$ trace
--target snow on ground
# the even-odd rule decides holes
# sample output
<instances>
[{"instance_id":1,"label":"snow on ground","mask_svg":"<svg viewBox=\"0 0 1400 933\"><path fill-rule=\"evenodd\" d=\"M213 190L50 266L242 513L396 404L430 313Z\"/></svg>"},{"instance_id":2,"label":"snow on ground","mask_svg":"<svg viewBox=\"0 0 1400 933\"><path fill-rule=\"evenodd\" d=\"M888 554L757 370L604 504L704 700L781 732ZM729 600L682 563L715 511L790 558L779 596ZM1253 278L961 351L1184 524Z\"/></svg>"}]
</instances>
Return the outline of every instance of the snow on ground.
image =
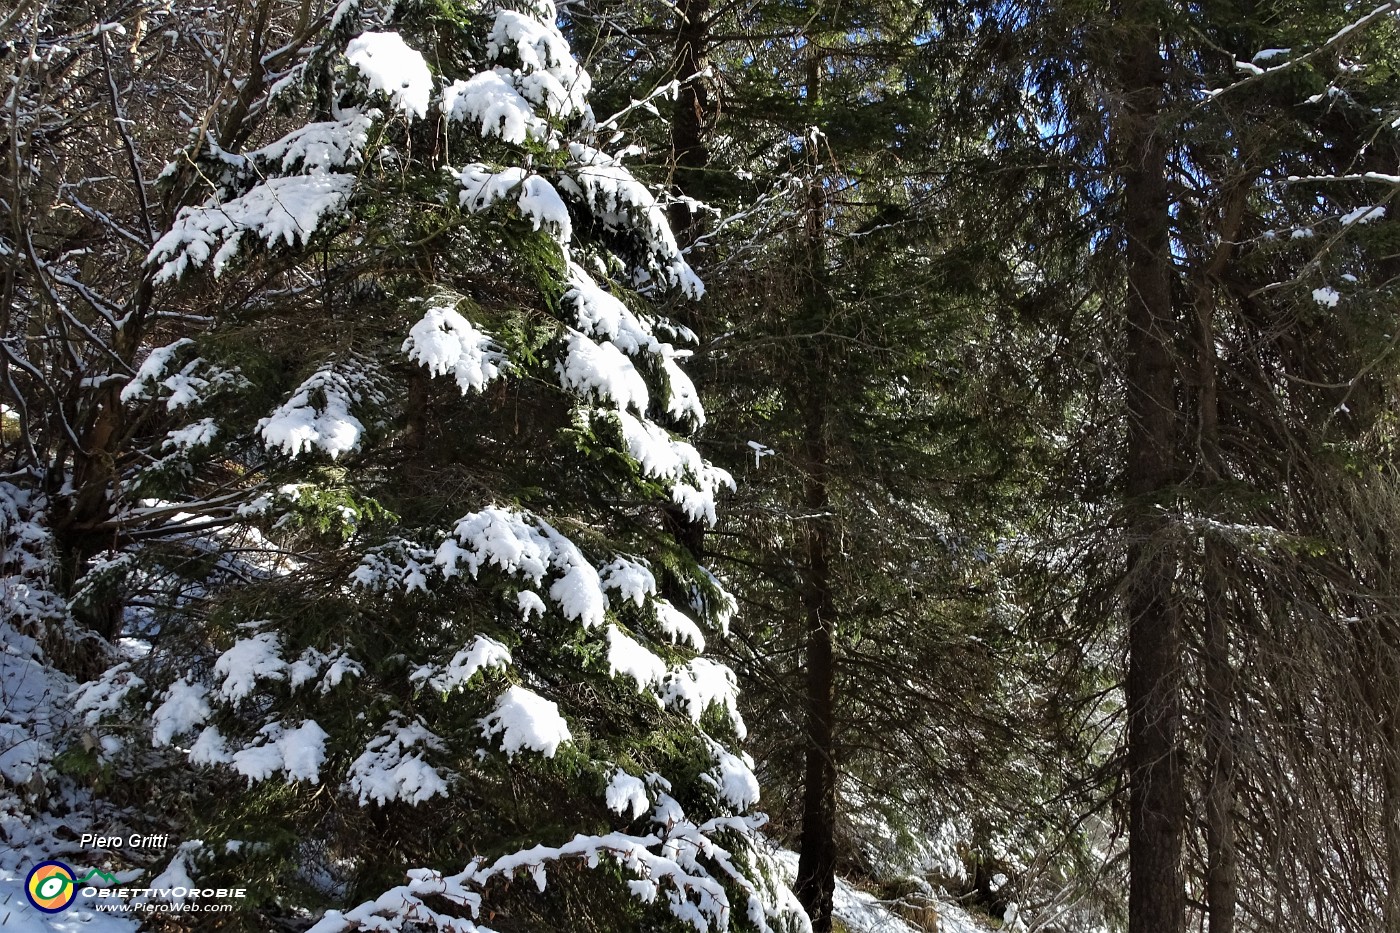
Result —
<instances>
[{"instance_id":1,"label":"snow on ground","mask_svg":"<svg viewBox=\"0 0 1400 933\"><path fill-rule=\"evenodd\" d=\"M73 836L72 827L65 827L62 819L46 815L34 816L27 814L19 799L8 793L0 793L0 930L4 933L134 933L139 927L135 917L92 910L90 901L79 897L73 905L59 914L47 915L36 909L28 901L25 894L26 877L34 864L51 859L60 859L76 869L91 867L84 859L84 853L71 840L63 841L64 837ZM129 880L129 875L121 874L118 878ZM87 803L71 799L68 803Z\"/></svg>"},{"instance_id":2,"label":"snow on ground","mask_svg":"<svg viewBox=\"0 0 1400 933\"><path fill-rule=\"evenodd\" d=\"M981 924L963 909L955 905L947 903L940 903L939 909L941 918L940 933L985 933L991 928Z\"/></svg>"},{"instance_id":3,"label":"snow on ground","mask_svg":"<svg viewBox=\"0 0 1400 933\"><path fill-rule=\"evenodd\" d=\"M918 929L887 909L873 894L857 890L844 880L838 878L834 896L834 915L853 933L923 933Z\"/></svg>"},{"instance_id":4,"label":"snow on ground","mask_svg":"<svg viewBox=\"0 0 1400 933\"><path fill-rule=\"evenodd\" d=\"M133 933L139 928L136 919L117 914L97 912L83 907L81 901L59 914L46 915L32 907L26 899L24 892L27 870L20 871L0 867L0 928L6 933Z\"/></svg>"},{"instance_id":5,"label":"snow on ground","mask_svg":"<svg viewBox=\"0 0 1400 933\"><path fill-rule=\"evenodd\" d=\"M834 896L834 916L851 933L924 933L926 932L906 921L887 907L873 894L860 890L838 876ZM992 928L979 923L965 910L949 902L938 900L935 908L939 918L938 933L989 933ZM796 874L798 855L793 851L782 850L777 853L777 860L787 875L787 880L790 885Z\"/></svg>"},{"instance_id":6,"label":"snow on ground","mask_svg":"<svg viewBox=\"0 0 1400 933\"><path fill-rule=\"evenodd\" d=\"M138 928L135 919L93 911L81 898L66 911L50 916L34 908L25 897L26 878L35 864L56 858L76 867L90 867L84 860L86 853L74 843L97 808L85 792L52 784L44 790L71 819L44 813L36 816L12 788L24 787L31 793L54 779L48 764L55 752L55 737L65 728L74 682L48 665L38 644L6 622L0 622L0 933L131 933ZM27 606L43 609L42 595L19 576L0 577L0 603L16 617ZM9 551L12 562L17 551Z\"/></svg>"},{"instance_id":7,"label":"snow on ground","mask_svg":"<svg viewBox=\"0 0 1400 933\"><path fill-rule=\"evenodd\" d=\"M889 910L872 894L857 889L838 877L834 898L834 915L853 933L923 933L918 928L911 925ZM989 928L981 925L964 910L949 902L939 901L935 909L939 918L938 933L987 933Z\"/></svg>"}]
</instances>

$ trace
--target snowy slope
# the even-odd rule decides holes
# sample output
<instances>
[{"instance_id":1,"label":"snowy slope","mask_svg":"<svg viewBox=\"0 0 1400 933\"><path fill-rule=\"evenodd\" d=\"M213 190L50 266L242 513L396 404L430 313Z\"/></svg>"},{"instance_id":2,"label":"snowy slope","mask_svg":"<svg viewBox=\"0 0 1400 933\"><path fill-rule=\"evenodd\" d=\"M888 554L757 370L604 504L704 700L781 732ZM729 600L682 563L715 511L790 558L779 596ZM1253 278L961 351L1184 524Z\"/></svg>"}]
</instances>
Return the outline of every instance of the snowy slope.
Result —
<instances>
[{"instance_id":1,"label":"snowy slope","mask_svg":"<svg viewBox=\"0 0 1400 933\"><path fill-rule=\"evenodd\" d=\"M62 729L74 682L48 665L37 643L5 622L0 622L0 933L78 933L131 933L138 928L135 919L90 911L81 902L60 914L48 916L29 905L24 892L26 878L33 865L51 858L69 858L78 853L71 841L75 830L61 819L47 814L37 815L11 788L43 786L57 737ZM28 600L32 606L40 596L19 578L0 576L0 604L18 616ZM90 814L96 810L91 801L74 791L63 802L66 812ZM55 785L48 788L49 800L62 795Z\"/></svg>"},{"instance_id":2,"label":"snowy slope","mask_svg":"<svg viewBox=\"0 0 1400 933\"><path fill-rule=\"evenodd\" d=\"M12 794L0 791L0 930L4 933L134 933L139 925L134 916L96 912L90 908L90 902L81 898L68 909L56 915L46 915L34 908L25 897L25 882L31 868L39 862L55 858L67 861L69 865L80 864L79 851L71 841L64 842L63 838L72 836L71 827L65 827L62 820L48 815L35 816L28 814L22 802ZM88 802L87 812L91 812L93 806Z\"/></svg>"},{"instance_id":3,"label":"snowy slope","mask_svg":"<svg viewBox=\"0 0 1400 933\"><path fill-rule=\"evenodd\" d=\"M911 925L884 907L873 894L856 889L843 879L838 878L834 898L834 915L853 933L924 933L920 929ZM953 904L939 901L936 907L939 918L938 933L986 933L991 928L980 925L965 911Z\"/></svg>"},{"instance_id":4,"label":"snowy slope","mask_svg":"<svg viewBox=\"0 0 1400 933\"><path fill-rule=\"evenodd\" d=\"M860 890L838 876L834 896L834 916L852 933L925 933L890 910L871 893ZM939 918L938 933L989 933L992 928L979 924L963 909L951 903L939 900L935 906ZM777 859L785 872L789 883L795 878L798 858L797 853L784 850L777 853Z\"/></svg>"},{"instance_id":5,"label":"snowy slope","mask_svg":"<svg viewBox=\"0 0 1400 933\"><path fill-rule=\"evenodd\" d=\"M0 929L7 933L134 933L138 927L137 920L116 914L101 913L87 909L79 903L59 914L46 915L35 909L27 902L24 892L26 871L0 867Z\"/></svg>"}]
</instances>

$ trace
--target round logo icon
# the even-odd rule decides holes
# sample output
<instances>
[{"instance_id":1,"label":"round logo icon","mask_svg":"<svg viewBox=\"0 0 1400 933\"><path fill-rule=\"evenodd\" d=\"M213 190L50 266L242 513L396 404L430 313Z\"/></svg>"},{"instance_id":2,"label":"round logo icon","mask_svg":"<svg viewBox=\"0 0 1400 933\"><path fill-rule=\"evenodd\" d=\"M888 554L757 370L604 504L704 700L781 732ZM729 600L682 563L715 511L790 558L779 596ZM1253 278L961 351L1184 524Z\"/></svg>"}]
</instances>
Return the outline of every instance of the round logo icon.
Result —
<instances>
[{"instance_id":1,"label":"round logo icon","mask_svg":"<svg viewBox=\"0 0 1400 933\"><path fill-rule=\"evenodd\" d=\"M56 861L45 861L35 866L29 873L26 880L26 895L30 903L37 909L46 913L58 913L69 907L75 898L77 891L74 874L66 864Z\"/></svg>"}]
</instances>

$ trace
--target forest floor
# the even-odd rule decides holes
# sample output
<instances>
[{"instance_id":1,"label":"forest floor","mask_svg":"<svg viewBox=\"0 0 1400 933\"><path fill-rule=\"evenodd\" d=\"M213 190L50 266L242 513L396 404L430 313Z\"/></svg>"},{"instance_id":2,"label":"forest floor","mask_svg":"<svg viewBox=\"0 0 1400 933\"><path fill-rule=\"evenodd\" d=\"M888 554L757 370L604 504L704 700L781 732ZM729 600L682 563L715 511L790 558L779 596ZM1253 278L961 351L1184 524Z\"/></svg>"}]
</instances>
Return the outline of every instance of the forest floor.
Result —
<instances>
[{"instance_id":1,"label":"forest floor","mask_svg":"<svg viewBox=\"0 0 1400 933\"><path fill-rule=\"evenodd\" d=\"M923 918L916 922L900 915L898 907L838 876L834 898L834 915L837 921L837 933L934 933L991 933L999 928L976 918L966 910L946 900L936 899L934 903L917 911ZM793 851L781 851L778 858L791 879L795 875L798 855Z\"/></svg>"},{"instance_id":2,"label":"forest floor","mask_svg":"<svg viewBox=\"0 0 1400 933\"><path fill-rule=\"evenodd\" d=\"M835 916L845 928L846 933L929 933L935 928L931 925L914 925L901 917L872 894L858 889L845 880L838 878L835 896ZM935 909L937 933L987 933L995 928L981 923L965 910L949 902L939 901Z\"/></svg>"},{"instance_id":3,"label":"forest floor","mask_svg":"<svg viewBox=\"0 0 1400 933\"><path fill-rule=\"evenodd\" d=\"M136 919L94 911L83 899L61 914L50 916L42 915L27 903L24 892L25 878L32 862L55 856L40 841L51 828L31 825L20 831L19 835L29 835L34 844L10 847L0 852L0 929L5 933L132 933L138 928ZM936 927L937 933L987 933L994 929L952 903L940 900L919 926L901 917L893 907L844 879L838 878L835 896L835 913L840 933L931 933ZM795 869L796 853L783 852L780 860ZM8 815L13 822L17 815L12 811ZM20 828L11 823L11 831Z\"/></svg>"}]
</instances>

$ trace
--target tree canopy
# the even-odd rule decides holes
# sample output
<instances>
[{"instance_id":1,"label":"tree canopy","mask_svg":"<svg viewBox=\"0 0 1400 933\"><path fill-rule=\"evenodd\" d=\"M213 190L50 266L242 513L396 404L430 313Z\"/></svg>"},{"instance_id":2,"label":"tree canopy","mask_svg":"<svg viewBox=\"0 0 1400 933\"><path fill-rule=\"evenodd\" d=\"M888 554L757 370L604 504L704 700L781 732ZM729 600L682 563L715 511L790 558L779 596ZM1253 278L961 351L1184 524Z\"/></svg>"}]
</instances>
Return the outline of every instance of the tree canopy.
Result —
<instances>
[{"instance_id":1,"label":"tree canopy","mask_svg":"<svg viewBox=\"0 0 1400 933\"><path fill-rule=\"evenodd\" d=\"M24 930L70 908L97 929L858 931L1004 928L1031 931L1400 931L1400 590L1390 554L1398 535L1395 192L1400 189L1400 4L1202 2L560 2L545 0L233 0L215 5L19 1L0 13L4 172L0 187L0 837L1 917ZM242 890L216 921L148 901L200 902L189 890ZM90 872L145 886L140 897L84 886ZM39 891L61 868L74 894Z\"/></svg>"}]
</instances>

